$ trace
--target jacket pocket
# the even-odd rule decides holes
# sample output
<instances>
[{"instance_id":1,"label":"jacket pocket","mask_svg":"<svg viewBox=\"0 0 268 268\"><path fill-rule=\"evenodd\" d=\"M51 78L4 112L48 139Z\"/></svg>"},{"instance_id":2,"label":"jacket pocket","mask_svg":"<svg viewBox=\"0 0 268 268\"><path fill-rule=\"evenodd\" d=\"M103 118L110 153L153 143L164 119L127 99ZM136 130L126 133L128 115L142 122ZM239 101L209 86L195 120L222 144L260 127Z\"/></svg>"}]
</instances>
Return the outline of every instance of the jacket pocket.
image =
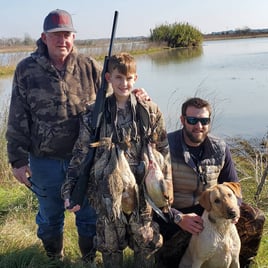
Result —
<instances>
[{"instance_id":1,"label":"jacket pocket","mask_svg":"<svg viewBox=\"0 0 268 268\"><path fill-rule=\"evenodd\" d=\"M79 120L77 117L58 123L59 122L54 123L48 122L38 122L33 126L32 144L33 150L35 155L40 156L49 156L56 157L65 158L70 156L72 152L73 146L78 136L79 128Z\"/></svg>"}]
</instances>

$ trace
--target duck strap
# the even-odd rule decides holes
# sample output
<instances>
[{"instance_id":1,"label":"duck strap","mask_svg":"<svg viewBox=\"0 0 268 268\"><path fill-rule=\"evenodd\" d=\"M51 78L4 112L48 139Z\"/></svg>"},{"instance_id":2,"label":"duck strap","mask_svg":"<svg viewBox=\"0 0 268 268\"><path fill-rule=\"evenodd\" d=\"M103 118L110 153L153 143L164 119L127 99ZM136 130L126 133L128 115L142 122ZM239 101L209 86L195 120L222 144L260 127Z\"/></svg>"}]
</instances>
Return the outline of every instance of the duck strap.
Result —
<instances>
[{"instance_id":1,"label":"duck strap","mask_svg":"<svg viewBox=\"0 0 268 268\"><path fill-rule=\"evenodd\" d=\"M153 140L153 136L155 129L151 126L150 116L147 110L139 103L137 103L137 117L139 120L141 130L145 141L143 146L147 146L145 147L148 148L149 144L155 140ZM169 222L167 218L165 216L163 212L155 203L149 195L145 184L145 179L146 173L142 181L143 189L145 198L156 214L159 216L167 223ZM149 161L152 161L149 150L147 149Z\"/></svg>"},{"instance_id":2,"label":"duck strap","mask_svg":"<svg viewBox=\"0 0 268 268\"><path fill-rule=\"evenodd\" d=\"M162 210L156 206L154 202L148 194L146 188L144 184L143 183L144 193L145 198L156 214L159 216L167 223L169 222L167 218L165 216Z\"/></svg>"}]
</instances>

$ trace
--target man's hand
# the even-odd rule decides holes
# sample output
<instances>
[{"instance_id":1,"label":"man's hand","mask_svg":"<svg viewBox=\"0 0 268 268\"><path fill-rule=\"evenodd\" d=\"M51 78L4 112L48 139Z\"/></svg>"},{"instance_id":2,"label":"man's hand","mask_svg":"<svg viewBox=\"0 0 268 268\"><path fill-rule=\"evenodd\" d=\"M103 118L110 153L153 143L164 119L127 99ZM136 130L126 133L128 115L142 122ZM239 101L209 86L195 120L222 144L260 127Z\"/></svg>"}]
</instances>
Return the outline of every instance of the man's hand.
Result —
<instances>
[{"instance_id":1,"label":"man's hand","mask_svg":"<svg viewBox=\"0 0 268 268\"><path fill-rule=\"evenodd\" d=\"M70 209L69 210L70 203L69 199L65 199L64 203L65 209L67 209L71 212L76 212L80 210L80 205L76 205Z\"/></svg>"},{"instance_id":2,"label":"man's hand","mask_svg":"<svg viewBox=\"0 0 268 268\"><path fill-rule=\"evenodd\" d=\"M140 88L136 88L138 89L133 89L132 91L135 95L139 101L149 101L151 100L148 94L145 90L146 89Z\"/></svg>"},{"instance_id":3,"label":"man's hand","mask_svg":"<svg viewBox=\"0 0 268 268\"><path fill-rule=\"evenodd\" d=\"M29 180L28 181L28 177L31 177L32 174L29 166L28 165L24 165L26 166L23 166L19 168L13 168L12 171L14 176L19 182L24 184L29 187L31 186L31 184Z\"/></svg>"},{"instance_id":4,"label":"man's hand","mask_svg":"<svg viewBox=\"0 0 268 268\"><path fill-rule=\"evenodd\" d=\"M192 234L195 235L199 234L203 229L203 221L201 217L194 213L190 213L188 214L182 214L182 219L178 225L184 230L187 231Z\"/></svg>"}]
</instances>

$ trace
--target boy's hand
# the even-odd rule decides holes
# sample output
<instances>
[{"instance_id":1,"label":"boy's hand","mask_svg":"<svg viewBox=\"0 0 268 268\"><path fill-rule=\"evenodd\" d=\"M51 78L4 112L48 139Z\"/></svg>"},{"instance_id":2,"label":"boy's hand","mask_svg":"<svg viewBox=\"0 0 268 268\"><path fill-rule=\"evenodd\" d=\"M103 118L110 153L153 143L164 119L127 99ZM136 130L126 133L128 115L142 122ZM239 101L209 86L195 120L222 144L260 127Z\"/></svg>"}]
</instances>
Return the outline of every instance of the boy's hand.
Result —
<instances>
[{"instance_id":1,"label":"boy's hand","mask_svg":"<svg viewBox=\"0 0 268 268\"><path fill-rule=\"evenodd\" d=\"M76 212L76 211L80 210L80 205L77 205L70 207L71 206L70 199L71 193L74 188L75 184L76 183L69 178L67 179L66 179L61 188L61 194L62 198L64 201L64 205L65 209L67 209L72 212Z\"/></svg>"},{"instance_id":2,"label":"boy's hand","mask_svg":"<svg viewBox=\"0 0 268 268\"><path fill-rule=\"evenodd\" d=\"M69 199L65 199L64 203L65 209L67 209L71 212L76 212L80 210L80 205L76 205L70 209L69 210L70 203Z\"/></svg>"}]
</instances>

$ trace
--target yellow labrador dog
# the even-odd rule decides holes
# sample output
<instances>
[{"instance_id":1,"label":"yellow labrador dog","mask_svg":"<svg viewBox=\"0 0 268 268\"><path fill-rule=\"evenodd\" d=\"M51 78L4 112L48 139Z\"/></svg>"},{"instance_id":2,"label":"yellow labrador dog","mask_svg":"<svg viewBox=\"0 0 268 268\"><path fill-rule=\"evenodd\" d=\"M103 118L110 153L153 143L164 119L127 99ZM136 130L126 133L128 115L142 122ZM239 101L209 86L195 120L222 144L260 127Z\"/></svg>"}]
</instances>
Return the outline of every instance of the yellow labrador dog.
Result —
<instances>
[{"instance_id":1,"label":"yellow labrador dog","mask_svg":"<svg viewBox=\"0 0 268 268\"><path fill-rule=\"evenodd\" d=\"M240 239L235 224L240 216L239 199L242 199L240 184L232 182L226 182L211 187L202 193L199 201L201 206L205 208L204 212L202 216L204 229L199 235L192 235L189 245L180 263L179 268L184 268L188 267L195 268L235 268L240 267L239 260L239 255L241 244Z\"/></svg>"}]
</instances>

